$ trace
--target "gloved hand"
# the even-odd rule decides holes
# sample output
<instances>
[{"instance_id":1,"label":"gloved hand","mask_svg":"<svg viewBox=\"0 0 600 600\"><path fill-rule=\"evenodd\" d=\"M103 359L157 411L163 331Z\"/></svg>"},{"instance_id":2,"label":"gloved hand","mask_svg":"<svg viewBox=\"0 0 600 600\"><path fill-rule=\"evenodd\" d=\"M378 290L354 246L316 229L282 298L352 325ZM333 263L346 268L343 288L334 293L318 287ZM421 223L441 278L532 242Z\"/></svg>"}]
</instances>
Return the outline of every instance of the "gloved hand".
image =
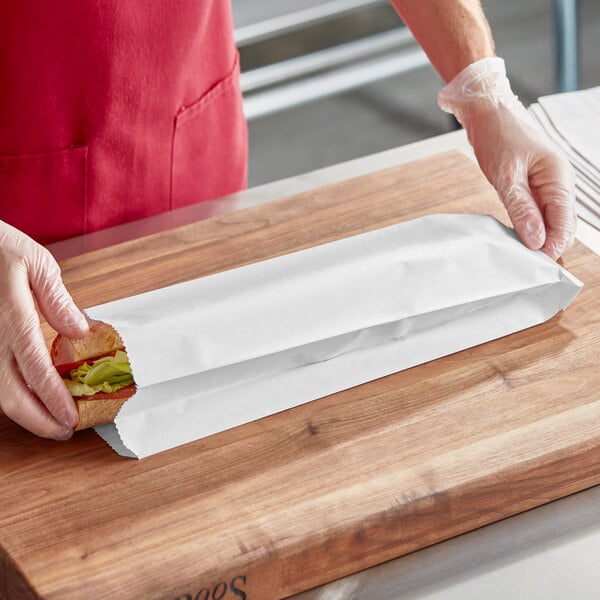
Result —
<instances>
[{"instance_id":1,"label":"gloved hand","mask_svg":"<svg viewBox=\"0 0 600 600\"><path fill-rule=\"evenodd\" d=\"M0 407L5 414L19 424L39 436L57 439L69 439L78 420L76 405L52 363L41 331L39 318L35 308L34 295L41 312L52 327L61 333L74 337L80 337L88 331L88 324L83 314L79 311L62 283L59 266L48 251L21 232L0 221Z\"/></svg>"},{"instance_id":2,"label":"gloved hand","mask_svg":"<svg viewBox=\"0 0 600 600\"><path fill-rule=\"evenodd\" d=\"M574 172L569 162L550 141L512 91L506 75L504 61L500 58L485 58L467 67L439 92L438 101L441 109L453 114L464 127L483 173L496 189L507 210L516 231L526 246L532 249L540 249L555 260L573 243L576 225L574 202Z\"/></svg>"}]
</instances>

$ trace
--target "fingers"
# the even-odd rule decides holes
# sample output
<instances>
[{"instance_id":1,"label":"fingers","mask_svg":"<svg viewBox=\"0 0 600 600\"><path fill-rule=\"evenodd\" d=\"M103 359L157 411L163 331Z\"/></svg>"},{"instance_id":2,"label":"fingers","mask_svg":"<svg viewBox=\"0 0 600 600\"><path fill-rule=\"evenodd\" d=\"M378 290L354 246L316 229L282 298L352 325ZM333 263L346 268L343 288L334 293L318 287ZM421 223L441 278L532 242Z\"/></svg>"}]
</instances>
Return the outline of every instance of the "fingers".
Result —
<instances>
[{"instance_id":1,"label":"fingers","mask_svg":"<svg viewBox=\"0 0 600 600\"><path fill-rule=\"evenodd\" d=\"M546 229L543 215L527 183L527 167L520 161L516 161L514 157L504 155L502 161L491 169L492 173L488 177L495 187L508 213L515 230L524 244L531 249L541 249L546 241Z\"/></svg>"},{"instance_id":2,"label":"fingers","mask_svg":"<svg viewBox=\"0 0 600 600\"><path fill-rule=\"evenodd\" d=\"M574 206L567 194L553 194L547 190L545 195L536 189L537 200L528 189L521 185L513 184L508 191L504 191L502 199L516 231L523 243L530 249L539 249L555 261L574 243L576 227L576 215Z\"/></svg>"},{"instance_id":3,"label":"fingers","mask_svg":"<svg viewBox=\"0 0 600 600\"><path fill-rule=\"evenodd\" d=\"M2 381L3 391L1 400L3 409L8 416L34 433L46 437L65 439L78 421L78 413L74 402L52 363L41 332L39 321L27 279L27 273L21 269L12 269L8 277L7 302L8 310L5 314L7 325L7 336L2 354L0 368L4 374Z\"/></svg>"},{"instance_id":4,"label":"fingers","mask_svg":"<svg viewBox=\"0 0 600 600\"><path fill-rule=\"evenodd\" d=\"M17 365L13 363L8 370L8 376L4 378L2 396L0 404L4 413L15 422L31 432L41 437L59 440L67 440L73 435L73 427L67 427L55 419L35 394L29 389L20 376Z\"/></svg>"},{"instance_id":5,"label":"fingers","mask_svg":"<svg viewBox=\"0 0 600 600\"><path fill-rule=\"evenodd\" d=\"M501 152L495 161L488 161L489 178L496 188L505 206L516 231L523 242L529 249L540 249L555 261L573 244L576 226L576 215L574 205L574 176L570 164L557 153L536 145L531 151L520 156Z\"/></svg>"},{"instance_id":6,"label":"fingers","mask_svg":"<svg viewBox=\"0 0 600 600\"><path fill-rule=\"evenodd\" d=\"M39 251L29 265L29 283L36 298L41 312L50 325L58 332L71 337L82 337L88 332L89 328L86 318L77 307L65 287L62 281L59 267L52 255L40 246Z\"/></svg>"},{"instance_id":7,"label":"fingers","mask_svg":"<svg viewBox=\"0 0 600 600\"><path fill-rule=\"evenodd\" d=\"M543 217L536 202L531 194L521 186L513 185L502 199L507 211L516 231L520 238L527 247L531 249L538 249L542 248L546 240L546 229Z\"/></svg>"},{"instance_id":8,"label":"fingers","mask_svg":"<svg viewBox=\"0 0 600 600\"><path fill-rule=\"evenodd\" d=\"M572 203L563 197L551 197L543 196L537 201L528 190L515 186L503 199L505 206L516 231L523 242L529 249L539 249L555 261L574 243L576 227L576 214Z\"/></svg>"},{"instance_id":9,"label":"fingers","mask_svg":"<svg viewBox=\"0 0 600 600\"><path fill-rule=\"evenodd\" d=\"M577 219L575 210L574 175L573 169L566 159L557 154L548 154L536 162L531 168L530 184L543 214L546 225L546 240L541 250L556 261L574 242Z\"/></svg>"},{"instance_id":10,"label":"fingers","mask_svg":"<svg viewBox=\"0 0 600 600\"><path fill-rule=\"evenodd\" d=\"M29 315L23 326L22 333L15 341L13 348L14 359L23 378L53 418L65 428L74 428L78 421L78 413L72 397L66 388L56 369L52 363L41 332L37 315Z\"/></svg>"}]
</instances>

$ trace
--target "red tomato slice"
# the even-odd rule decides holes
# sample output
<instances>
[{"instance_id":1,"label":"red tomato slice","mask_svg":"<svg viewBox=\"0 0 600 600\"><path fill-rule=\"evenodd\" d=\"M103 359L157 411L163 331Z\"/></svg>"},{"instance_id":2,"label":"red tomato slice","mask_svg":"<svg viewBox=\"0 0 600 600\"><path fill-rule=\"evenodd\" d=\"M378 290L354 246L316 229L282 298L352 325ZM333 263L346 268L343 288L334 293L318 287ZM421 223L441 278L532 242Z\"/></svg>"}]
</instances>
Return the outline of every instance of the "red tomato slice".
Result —
<instances>
[{"instance_id":1,"label":"red tomato slice","mask_svg":"<svg viewBox=\"0 0 600 600\"><path fill-rule=\"evenodd\" d=\"M89 396L79 396L73 397L77 400L115 400L126 399L130 397L134 394L137 389L135 383L130 383L130 384L111 393L102 392L102 391L97 392L93 395Z\"/></svg>"},{"instance_id":2,"label":"red tomato slice","mask_svg":"<svg viewBox=\"0 0 600 600\"><path fill-rule=\"evenodd\" d=\"M54 365L60 375L65 378L69 378L71 370L79 367L84 363L93 364L95 361L107 356L115 356L117 350L114 350L109 352L95 357L89 358L75 362L71 363L67 363L60 365Z\"/></svg>"}]
</instances>

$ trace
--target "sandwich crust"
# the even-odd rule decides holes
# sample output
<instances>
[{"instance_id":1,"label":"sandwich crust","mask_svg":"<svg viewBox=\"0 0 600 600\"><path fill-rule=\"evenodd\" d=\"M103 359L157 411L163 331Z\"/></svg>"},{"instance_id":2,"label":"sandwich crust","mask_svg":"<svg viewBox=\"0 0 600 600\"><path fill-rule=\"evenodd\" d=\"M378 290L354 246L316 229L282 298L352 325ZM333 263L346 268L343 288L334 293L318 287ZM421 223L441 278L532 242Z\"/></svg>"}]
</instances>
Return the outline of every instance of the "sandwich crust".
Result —
<instances>
[{"instance_id":1,"label":"sandwich crust","mask_svg":"<svg viewBox=\"0 0 600 600\"><path fill-rule=\"evenodd\" d=\"M71 363L103 355L115 350L123 348L123 342L117 331L110 325L101 321L91 321L90 326L89 333L85 336L81 338L71 338L63 336L59 334L54 340L51 349L51 357L54 364L58 365Z\"/></svg>"},{"instance_id":2,"label":"sandwich crust","mask_svg":"<svg viewBox=\"0 0 600 600\"><path fill-rule=\"evenodd\" d=\"M76 431L95 427L95 426L112 423L121 408L128 398L132 396L135 391L135 386L133 385L123 388L114 394L107 395L102 393L96 394L96 396L110 396L102 398L92 397L88 398L84 397L75 398L76 403L79 415L79 421L75 429ZM120 391L123 397L116 398Z\"/></svg>"}]
</instances>

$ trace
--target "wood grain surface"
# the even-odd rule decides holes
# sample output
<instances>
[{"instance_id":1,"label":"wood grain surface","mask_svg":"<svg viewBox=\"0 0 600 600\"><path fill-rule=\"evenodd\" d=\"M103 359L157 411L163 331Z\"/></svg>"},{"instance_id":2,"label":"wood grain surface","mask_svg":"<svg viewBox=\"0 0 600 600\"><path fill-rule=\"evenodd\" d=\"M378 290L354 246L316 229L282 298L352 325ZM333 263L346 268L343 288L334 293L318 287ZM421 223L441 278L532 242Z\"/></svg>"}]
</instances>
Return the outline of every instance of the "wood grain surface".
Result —
<instances>
[{"instance_id":1,"label":"wood grain surface","mask_svg":"<svg viewBox=\"0 0 600 600\"><path fill-rule=\"evenodd\" d=\"M600 259L578 243L564 258L564 265L586 285L568 310L540 326L398 373L140 461L116 456L93 431L78 432L70 442L61 443L35 438L0 414L0 597L4 599L155 598L200 600L265 600L282 598L571 493L600 482L600 370L596 359L600 332ZM475 166L458 153L449 153L69 259L62 264L64 279L80 306L86 307L430 213L441 212L487 212L506 219L494 193Z\"/></svg>"}]
</instances>

